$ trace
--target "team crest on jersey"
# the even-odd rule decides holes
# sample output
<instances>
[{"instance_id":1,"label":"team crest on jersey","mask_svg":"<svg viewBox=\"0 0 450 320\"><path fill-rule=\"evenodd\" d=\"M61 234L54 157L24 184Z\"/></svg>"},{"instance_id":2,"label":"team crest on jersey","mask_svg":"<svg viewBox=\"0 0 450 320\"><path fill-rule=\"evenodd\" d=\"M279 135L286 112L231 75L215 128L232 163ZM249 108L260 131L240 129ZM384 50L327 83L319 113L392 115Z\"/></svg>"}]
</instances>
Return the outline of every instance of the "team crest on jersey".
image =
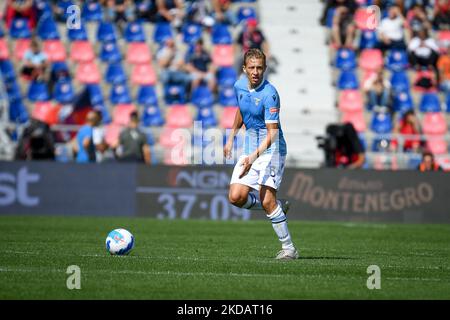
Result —
<instances>
[{"instance_id":1,"label":"team crest on jersey","mask_svg":"<svg viewBox=\"0 0 450 320\"><path fill-rule=\"evenodd\" d=\"M254 98L255 102L256 107L257 106L261 100L262 99L256 98Z\"/></svg>"},{"instance_id":2,"label":"team crest on jersey","mask_svg":"<svg viewBox=\"0 0 450 320\"><path fill-rule=\"evenodd\" d=\"M276 100L276 95L273 95L272 97L275 102Z\"/></svg>"}]
</instances>

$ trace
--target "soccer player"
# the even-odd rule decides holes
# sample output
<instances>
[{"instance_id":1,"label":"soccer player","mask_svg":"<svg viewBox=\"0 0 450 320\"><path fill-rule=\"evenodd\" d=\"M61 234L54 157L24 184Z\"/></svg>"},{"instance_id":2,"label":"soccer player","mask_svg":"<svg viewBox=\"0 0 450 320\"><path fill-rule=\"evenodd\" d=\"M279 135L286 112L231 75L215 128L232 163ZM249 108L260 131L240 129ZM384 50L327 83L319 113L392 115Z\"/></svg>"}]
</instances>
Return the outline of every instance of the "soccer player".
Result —
<instances>
[{"instance_id":1,"label":"soccer player","mask_svg":"<svg viewBox=\"0 0 450 320\"><path fill-rule=\"evenodd\" d=\"M276 259L283 260L297 259L299 255L292 241L288 228L286 214L289 208L289 202L277 200L277 192L282 179L287 148L280 125L279 117L280 103L277 91L263 76L266 69L266 57L260 49L250 49L244 54L243 70L244 74L236 81L234 88L239 106L230 135L224 149L224 156L230 158L234 139L240 128L245 124L246 131L243 154L238 160L235 166L230 183L229 200L235 206L248 209L264 209L282 245L282 250L276 255ZM251 191L253 190L259 191L259 200Z\"/></svg>"}]
</instances>

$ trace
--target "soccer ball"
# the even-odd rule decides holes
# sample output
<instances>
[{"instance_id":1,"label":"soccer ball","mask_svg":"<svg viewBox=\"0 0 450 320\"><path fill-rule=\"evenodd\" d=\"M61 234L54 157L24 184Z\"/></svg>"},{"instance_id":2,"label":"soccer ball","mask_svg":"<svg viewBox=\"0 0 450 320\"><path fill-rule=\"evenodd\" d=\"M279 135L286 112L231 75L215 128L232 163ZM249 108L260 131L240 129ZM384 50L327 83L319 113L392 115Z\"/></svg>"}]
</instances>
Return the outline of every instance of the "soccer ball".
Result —
<instances>
[{"instance_id":1,"label":"soccer ball","mask_svg":"<svg viewBox=\"0 0 450 320\"><path fill-rule=\"evenodd\" d=\"M128 231L124 229L115 229L109 233L106 239L106 249L110 254L115 255L127 255L133 249L134 245L134 236Z\"/></svg>"}]
</instances>

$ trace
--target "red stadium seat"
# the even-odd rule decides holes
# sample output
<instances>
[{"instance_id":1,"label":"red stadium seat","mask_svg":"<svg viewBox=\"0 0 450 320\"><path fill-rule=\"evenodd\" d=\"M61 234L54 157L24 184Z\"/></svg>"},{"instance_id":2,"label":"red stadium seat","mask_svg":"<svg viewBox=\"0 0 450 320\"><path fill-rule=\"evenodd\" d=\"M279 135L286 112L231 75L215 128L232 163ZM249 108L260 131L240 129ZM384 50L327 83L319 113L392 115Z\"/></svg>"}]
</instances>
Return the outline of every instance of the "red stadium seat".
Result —
<instances>
[{"instance_id":1,"label":"red stadium seat","mask_svg":"<svg viewBox=\"0 0 450 320\"><path fill-rule=\"evenodd\" d=\"M378 20L376 15L376 11L371 10L367 10L367 8L363 8L361 7L356 10L354 17L355 22L358 29L363 30L375 30L378 25Z\"/></svg>"},{"instance_id":2,"label":"red stadium seat","mask_svg":"<svg viewBox=\"0 0 450 320\"><path fill-rule=\"evenodd\" d=\"M212 57L213 63L217 66L232 66L234 63L234 53L233 46L231 45L215 45L213 48Z\"/></svg>"},{"instance_id":3,"label":"red stadium seat","mask_svg":"<svg viewBox=\"0 0 450 320\"><path fill-rule=\"evenodd\" d=\"M59 121L59 111L60 113L61 106L53 103L49 101L44 101L46 102L36 102L33 109L32 113L32 117L36 119L44 122L50 125L57 124Z\"/></svg>"},{"instance_id":4,"label":"red stadium seat","mask_svg":"<svg viewBox=\"0 0 450 320\"><path fill-rule=\"evenodd\" d=\"M426 112L423 118L423 124L422 122L423 131L425 134L436 135L445 134L447 131L447 123L444 115L440 112Z\"/></svg>"},{"instance_id":5,"label":"red stadium seat","mask_svg":"<svg viewBox=\"0 0 450 320\"><path fill-rule=\"evenodd\" d=\"M167 125L168 127L177 128L188 128L192 126L193 122L193 118L191 113L186 105L173 105L168 108L167 118L166 116L167 121Z\"/></svg>"},{"instance_id":6,"label":"red stadium seat","mask_svg":"<svg viewBox=\"0 0 450 320\"><path fill-rule=\"evenodd\" d=\"M342 90L340 94L338 106L339 108L342 112L359 112L363 111L363 98L359 90Z\"/></svg>"},{"instance_id":7,"label":"red stadium seat","mask_svg":"<svg viewBox=\"0 0 450 320\"><path fill-rule=\"evenodd\" d=\"M426 137L426 141L427 147L430 152L434 154L443 154L447 153L448 150L448 146L444 136L428 136Z\"/></svg>"},{"instance_id":8,"label":"red stadium seat","mask_svg":"<svg viewBox=\"0 0 450 320\"><path fill-rule=\"evenodd\" d=\"M445 53L445 51L447 47L450 43L450 30L443 30L441 31L437 31L437 37L439 48L441 52L441 53Z\"/></svg>"},{"instance_id":9,"label":"red stadium seat","mask_svg":"<svg viewBox=\"0 0 450 320\"><path fill-rule=\"evenodd\" d=\"M43 42L43 50L47 56L50 62L66 61L66 53L65 48L63 44L60 40L47 40Z\"/></svg>"},{"instance_id":10,"label":"red stadium seat","mask_svg":"<svg viewBox=\"0 0 450 320\"><path fill-rule=\"evenodd\" d=\"M114 147L118 145L120 133L123 127L121 125L117 125L117 124L112 123L105 126L105 142L110 146Z\"/></svg>"},{"instance_id":11,"label":"red stadium seat","mask_svg":"<svg viewBox=\"0 0 450 320\"><path fill-rule=\"evenodd\" d=\"M137 111L136 107L132 104L119 104L114 107L113 114L113 123L119 125L125 126L128 125L130 118L130 114L133 112Z\"/></svg>"},{"instance_id":12,"label":"red stadium seat","mask_svg":"<svg viewBox=\"0 0 450 320\"><path fill-rule=\"evenodd\" d=\"M132 64L138 64L147 63L151 62L151 53L147 44L146 43L136 42L132 42L128 44L127 51L127 61Z\"/></svg>"},{"instance_id":13,"label":"red stadium seat","mask_svg":"<svg viewBox=\"0 0 450 320\"><path fill-rule=\"evenodd\" d=\"M14 52L14 56L16 60L21 61L23 58L25 53L30 47L31 39L17 39L15 43Z\"/></svg>"},{"instance_id":14,"label":"red stadium seat","mask_svg":"<svg viewBox=\"0 0 450 320\"><path fill-rule=\"evenodd\" d=\"M76 78L79 82L87 84L88 83L99 83L101 79L101 75L96 63L94 62L88 62L86 63L81 63L77 66L76 73Z\"/></svg>"},{"instance_id":15,"label":"red stadium seat","mask_svg":"<svg viewBox=\"0 0 450 320\"><path fill-rule=\"evenodd\" d=\"M147 63L148 64L139 64L134 66L132 72L131 76L131 80L133 84L142 85L154 85L156 82L156 74L151 64Z\"/></svg>"},{"instance_id":16,"label":"red stadium seat","mask_svg":"<svg viewBox=\"0 0 450 320\"><path fill-rule=\"evenodd\" d=\"M353 124L354 127L357 132L362 132L366 131L366 127L367 128L363 112L345 112L347 113L343 113L341 121L343 123L349 122Z\"/></svg>"},{"instance_id":17,"label":"red stadium seat","mask_svg":"<svg viewBox=\"0 0 450 320\"><path fill-rule=\"evenodd\" d=\"M9 59L9 50L5 38L0 38L0 60L5 60Z\"/></svg>"},{"instance_id":18,"label":"red stadium seat","mask_svg":"<svg viewBox=\"0 0 450 320\"><path fill-rule=\"evenodd\" d=\"M238 109L238 107L225 107L220 118L220 127L224 128L225 129L232 128L232 124L233 126L235 116Z\"/></svg>"},{"instance_id":19,"label":"red stadium seat","mask_svg":"<svg viewBox=\"0 0 450 320\"><path fill-rule=\"evenodd\" d=\"M95 58L95 53L93 49L92 44L88 41L73 41L71 45L70 54L70 59L74 62L89 62L94 60Z\"/></svg>"},{"instance_id":20,"label":"red stadium seat","mask_svg":"<svg viewBox=\"0 0 450 320\"><path fill-rule=\"evenodd\" d=\"M364 49L361 53L359 60L359 65L363 70L367 70L376 71L382 68L384 64L383 57L381 50L377 49Z\"/></svg>"}]
</instances>

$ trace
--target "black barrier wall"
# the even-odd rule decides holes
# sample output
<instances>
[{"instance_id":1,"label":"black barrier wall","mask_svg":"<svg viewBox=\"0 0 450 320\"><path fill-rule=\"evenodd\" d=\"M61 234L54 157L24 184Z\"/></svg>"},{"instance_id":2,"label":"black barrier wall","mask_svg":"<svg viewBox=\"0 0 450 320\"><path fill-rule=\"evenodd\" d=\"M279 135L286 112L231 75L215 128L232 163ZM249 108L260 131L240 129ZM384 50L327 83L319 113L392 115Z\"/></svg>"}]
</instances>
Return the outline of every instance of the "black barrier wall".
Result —
<instances>
[{"instance_id":1,"label":"black barrier wall","mask_svg":"<svg viewBox=\"0 0 450 320\"><path fill-rule=\"evenodd\" d=\"M0 214L132 216L141 216L165 219L190 219L236 220L265 219L264 212L240 209L229 204L227 194L233 166L197 166L175 167L111 163L99 164L52 163L48 162L0 162ZM318 170L301 170L287 168L278 197L289 199L292 203L289 219L379 222L433 223L450 223L450 175L444 172L387 171L322 169Z\"/></svg>"}]
</instances>

